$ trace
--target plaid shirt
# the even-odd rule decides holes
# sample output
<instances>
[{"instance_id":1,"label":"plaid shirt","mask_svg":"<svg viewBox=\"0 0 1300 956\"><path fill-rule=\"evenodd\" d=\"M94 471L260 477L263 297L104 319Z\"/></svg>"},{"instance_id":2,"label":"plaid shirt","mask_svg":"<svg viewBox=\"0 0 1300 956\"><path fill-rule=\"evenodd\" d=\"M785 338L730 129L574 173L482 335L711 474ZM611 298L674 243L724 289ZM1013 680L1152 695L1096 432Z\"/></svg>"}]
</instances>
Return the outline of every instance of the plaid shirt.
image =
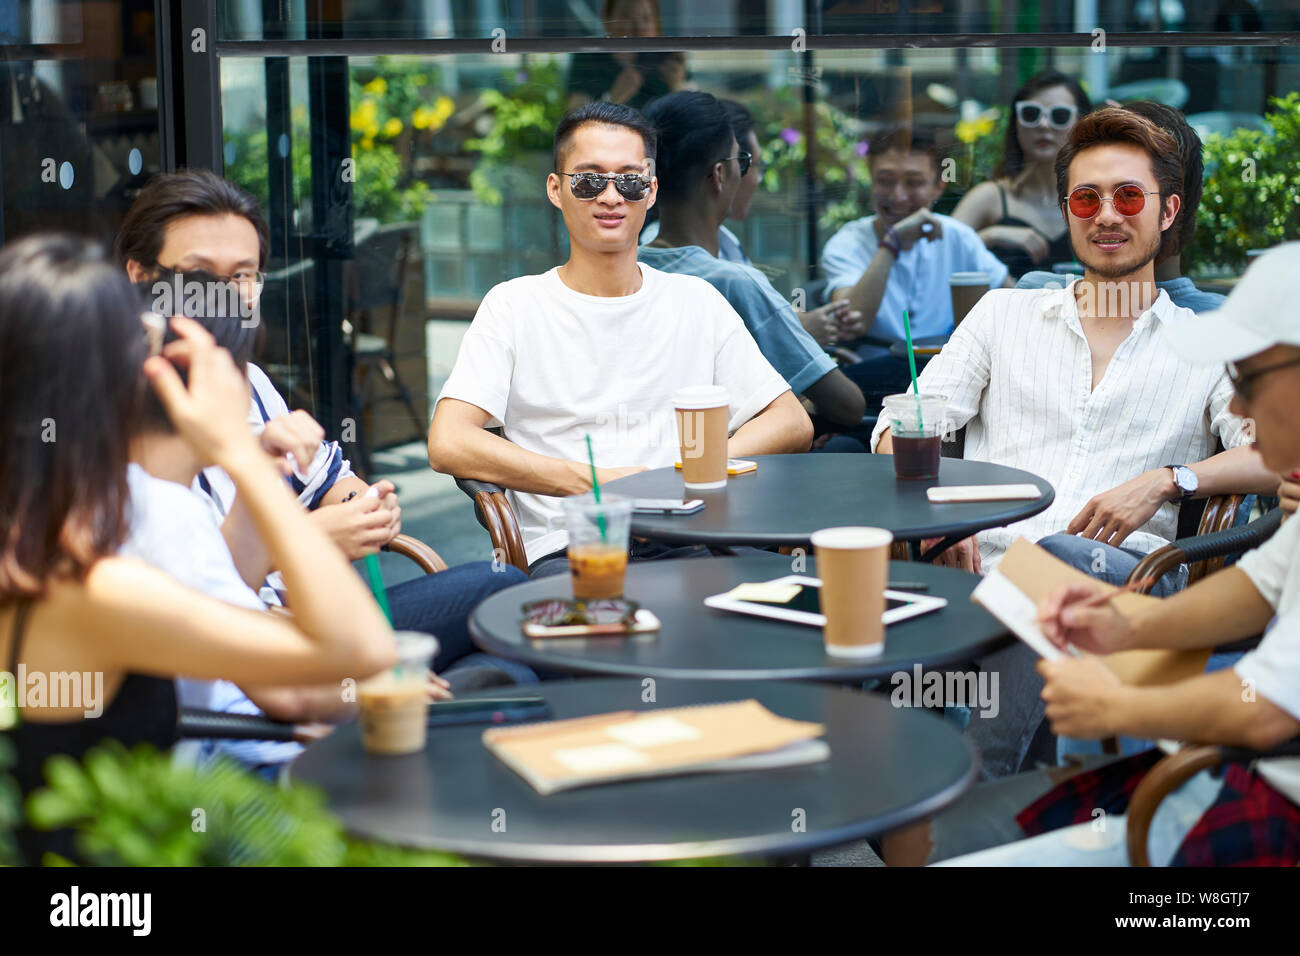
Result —
<instances>
[{"instance_id":1,"label":"plaid shirt","mask_svg":"<svg viewBox=\"0 0 1300 956\"><path fill-rule=\"evenodd\" d=\"M1177 866L1294 866L1300 863L1300 809L1247 766L1229 765L1223 773L1224 783L1215 801L1186 835L1170 865ZM1024 809L1015 819L1029 837L1060 828L1092 821L1095 808L1110 814L1125 814L1131 795L1147 772L1164 756L1159 750L1152 750L1073 776Z\"/></svg>"}]
</instances>

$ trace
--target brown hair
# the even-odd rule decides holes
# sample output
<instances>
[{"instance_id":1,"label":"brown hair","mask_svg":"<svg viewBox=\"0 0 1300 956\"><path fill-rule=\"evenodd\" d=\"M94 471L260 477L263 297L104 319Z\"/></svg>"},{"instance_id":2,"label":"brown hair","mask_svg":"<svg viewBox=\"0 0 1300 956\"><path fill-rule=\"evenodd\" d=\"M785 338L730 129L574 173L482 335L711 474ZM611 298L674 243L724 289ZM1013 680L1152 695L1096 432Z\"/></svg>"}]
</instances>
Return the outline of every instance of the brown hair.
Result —
<instances>
[{"instance_id":1,"label":"brown hair","mask_svg":"<svg viewBox=\"0 0 1300 956\"><path fill-rule=\"evenodd\" d=\"M1161 207L1169 195L1179 195L1180 204L1179 216L1184 213L1183 170L1178 144L1172 135L1137 113L1121 108L1106 107L1096 110L1079 120L1073 128L1067 141L1058 153L1055 165L1058 195L1062 203L1067 196L1069 167L1076 156L1087 149L1112 144L1125 144L1139 147L1148 154L1160 196ZM1163 231L1158 256L1165 256L1166 244L1177 243L1177 221Z\"/></svg>"},{"instance_id":2,"label":"brown hair","mask_svg":"<svg viewBox=\"0 0 1300 956\"><path fill-rule=\"evenodd\" d=\"M269 228L258 201L247 191L210 171L196 168L157 175L147 183L129 209L114 242L114 255L122 265L133 259L148 269L158 265L157 257L163 246L166 226L175 219L193 215L219 215L232 214L246 219L255 227L259 242L259 269L265 269L269 250Z\"/></svg>"},{"instance_id":3,"label":"brown hair","mask_svg":"<svg viewBox=\"0 0 1300 956\"><path fill-rule=\"evenodd\" d=\"M81 578L98 559L115 553L126 535L128 434L139 405L146 341L140 317L143 305L140 295L97 243L67 235L34 235L7 244L0 253L0 438L0 604L24 595L42 596L52 578Z\"/></svg>"}]
</instances>

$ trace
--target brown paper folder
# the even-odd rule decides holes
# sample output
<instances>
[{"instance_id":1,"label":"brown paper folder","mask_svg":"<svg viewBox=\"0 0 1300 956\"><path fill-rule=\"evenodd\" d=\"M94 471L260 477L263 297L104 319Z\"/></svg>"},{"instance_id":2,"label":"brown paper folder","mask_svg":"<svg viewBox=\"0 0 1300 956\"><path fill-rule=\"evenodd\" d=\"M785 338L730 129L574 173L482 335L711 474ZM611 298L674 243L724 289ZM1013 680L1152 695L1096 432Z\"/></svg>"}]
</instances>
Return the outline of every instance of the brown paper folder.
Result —
<instances>
[{"instance_id":1,"label":"brown paper folder","mask_svg":"<svg viewBox=\"0 0 1300 956\"><path fill-rule=\"evenodd\" d=\"M1038 606L1060 585L1079 581L1106 592L1116 592L1122 589L1100 581L1070 566L1024 537L1019 537L1007 550L997 569ZM1170 684L1203 674L1211 649L1195 650L1131 650L1100 657L1124 683L1139 686ZM1130 592L1122 592L1112 600L1112 606L1126 614L1134 614L1162 599Z\"/></svg>"},{"instance_id":2,"label":"brown paper folder","mask_svg":"<svg viewBox=\"0 0 1300 956\"><path fill-rule=\"evenodd\" d=\"M482 740L489 750L543 794L597 783L691 772L776 768L826 760L830 754L828 746L817 738L825 732L822 724L784 718L769 712L759 701L752 700L637 712L629 711L483 731Z\"/></svg>"}]
</instances>

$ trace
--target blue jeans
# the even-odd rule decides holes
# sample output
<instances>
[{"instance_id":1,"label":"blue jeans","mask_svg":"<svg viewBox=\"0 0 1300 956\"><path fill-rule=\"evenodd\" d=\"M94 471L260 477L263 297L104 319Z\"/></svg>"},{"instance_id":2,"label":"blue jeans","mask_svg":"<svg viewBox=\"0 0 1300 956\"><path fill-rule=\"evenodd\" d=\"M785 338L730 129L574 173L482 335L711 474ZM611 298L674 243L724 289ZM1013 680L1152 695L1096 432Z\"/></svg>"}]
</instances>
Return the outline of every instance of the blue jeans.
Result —
<instances>
[{"instance_id":1,"label":"blue jeans","mask_svg":"<svg viewBox=\"0 0 1300 956\"><path fill-rule=\"evenodd\" d=\"M453 663L476 651L468 631L468 617L475 607L489 596L505 588L528 580L522 571L510 565L499 565L495 571L493 562L482 561L462 564L387 588L387 595L395 629L420 631L434 635L438 639L439 649L433 663L434 671L441 672Z\"/></svg>"},{"instance_id":2,"label":"blue jeans","mask_svg":"<svg viewBox=\"0 0 1300 956\"><path fill-rule=\"evenodd\" d=\"M1105 817L950 859L934 865L945 866L1128 866L1126 842L1126 815L1113 817ZM1208 771L1202 771L1164 799L1155 812L1148 835L1148 851L1152 866L1168 866L1187 834L1214 802L1224 782L1211 776Z\"/></svg>"},{"instance_id":3,"label":"blue jeans","mask_svg":"<svg viewBox=\"0 0 1300 956\"><path fill-rule=\"evenodd\" d=\"M1017 640L1010 646L976 661L979 669L998 672L1000 704L997 716L989 719L972 718L967 732L980 749L983 760L981 775L986 780L1009 776L1020 771L1031 744L1044 719L1044 704L1041 698L1043 682L1036 669L1038 654ZM1144 554L1072 535L1054 534L1041 539L1038 544L1059 559L1106 582L1121 585ZM1184 566L1161 577L1150 593L1156 596L1168 596L1185 586L1188 569ZM1094 747L1079 752L1100 753L1100 744ZM1152 744L1146 741L1138 750L1148 749Z\"/></svg>"}]
</instances>

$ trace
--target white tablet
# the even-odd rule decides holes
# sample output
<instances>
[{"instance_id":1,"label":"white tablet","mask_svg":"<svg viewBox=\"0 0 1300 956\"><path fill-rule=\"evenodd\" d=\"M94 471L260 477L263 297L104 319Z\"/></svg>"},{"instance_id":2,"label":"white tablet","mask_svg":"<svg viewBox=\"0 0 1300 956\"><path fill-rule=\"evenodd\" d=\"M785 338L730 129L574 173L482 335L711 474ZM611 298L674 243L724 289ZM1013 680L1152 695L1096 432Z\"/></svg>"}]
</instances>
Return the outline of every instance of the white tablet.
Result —
<instances>
[{"instance_id":1,"label":"white tablet","mask_svg":"<svg viewBox=\"0 0 1300 956\"><path fill-rule=\"evenodd\" d=\"M799 591L785 601L739 600L729 592L706 597L704 604L716 609L770 618L823 628L826 622L825 616L821 613L819 591L822 581L815 577L791 575L763 583L767 585L794 585L799 587ZM886 608L882 617L883 623L888 625L944 608L949 602L944 598L926 594L891 590L884 591Z\"/></svg>"}]
</instances>

